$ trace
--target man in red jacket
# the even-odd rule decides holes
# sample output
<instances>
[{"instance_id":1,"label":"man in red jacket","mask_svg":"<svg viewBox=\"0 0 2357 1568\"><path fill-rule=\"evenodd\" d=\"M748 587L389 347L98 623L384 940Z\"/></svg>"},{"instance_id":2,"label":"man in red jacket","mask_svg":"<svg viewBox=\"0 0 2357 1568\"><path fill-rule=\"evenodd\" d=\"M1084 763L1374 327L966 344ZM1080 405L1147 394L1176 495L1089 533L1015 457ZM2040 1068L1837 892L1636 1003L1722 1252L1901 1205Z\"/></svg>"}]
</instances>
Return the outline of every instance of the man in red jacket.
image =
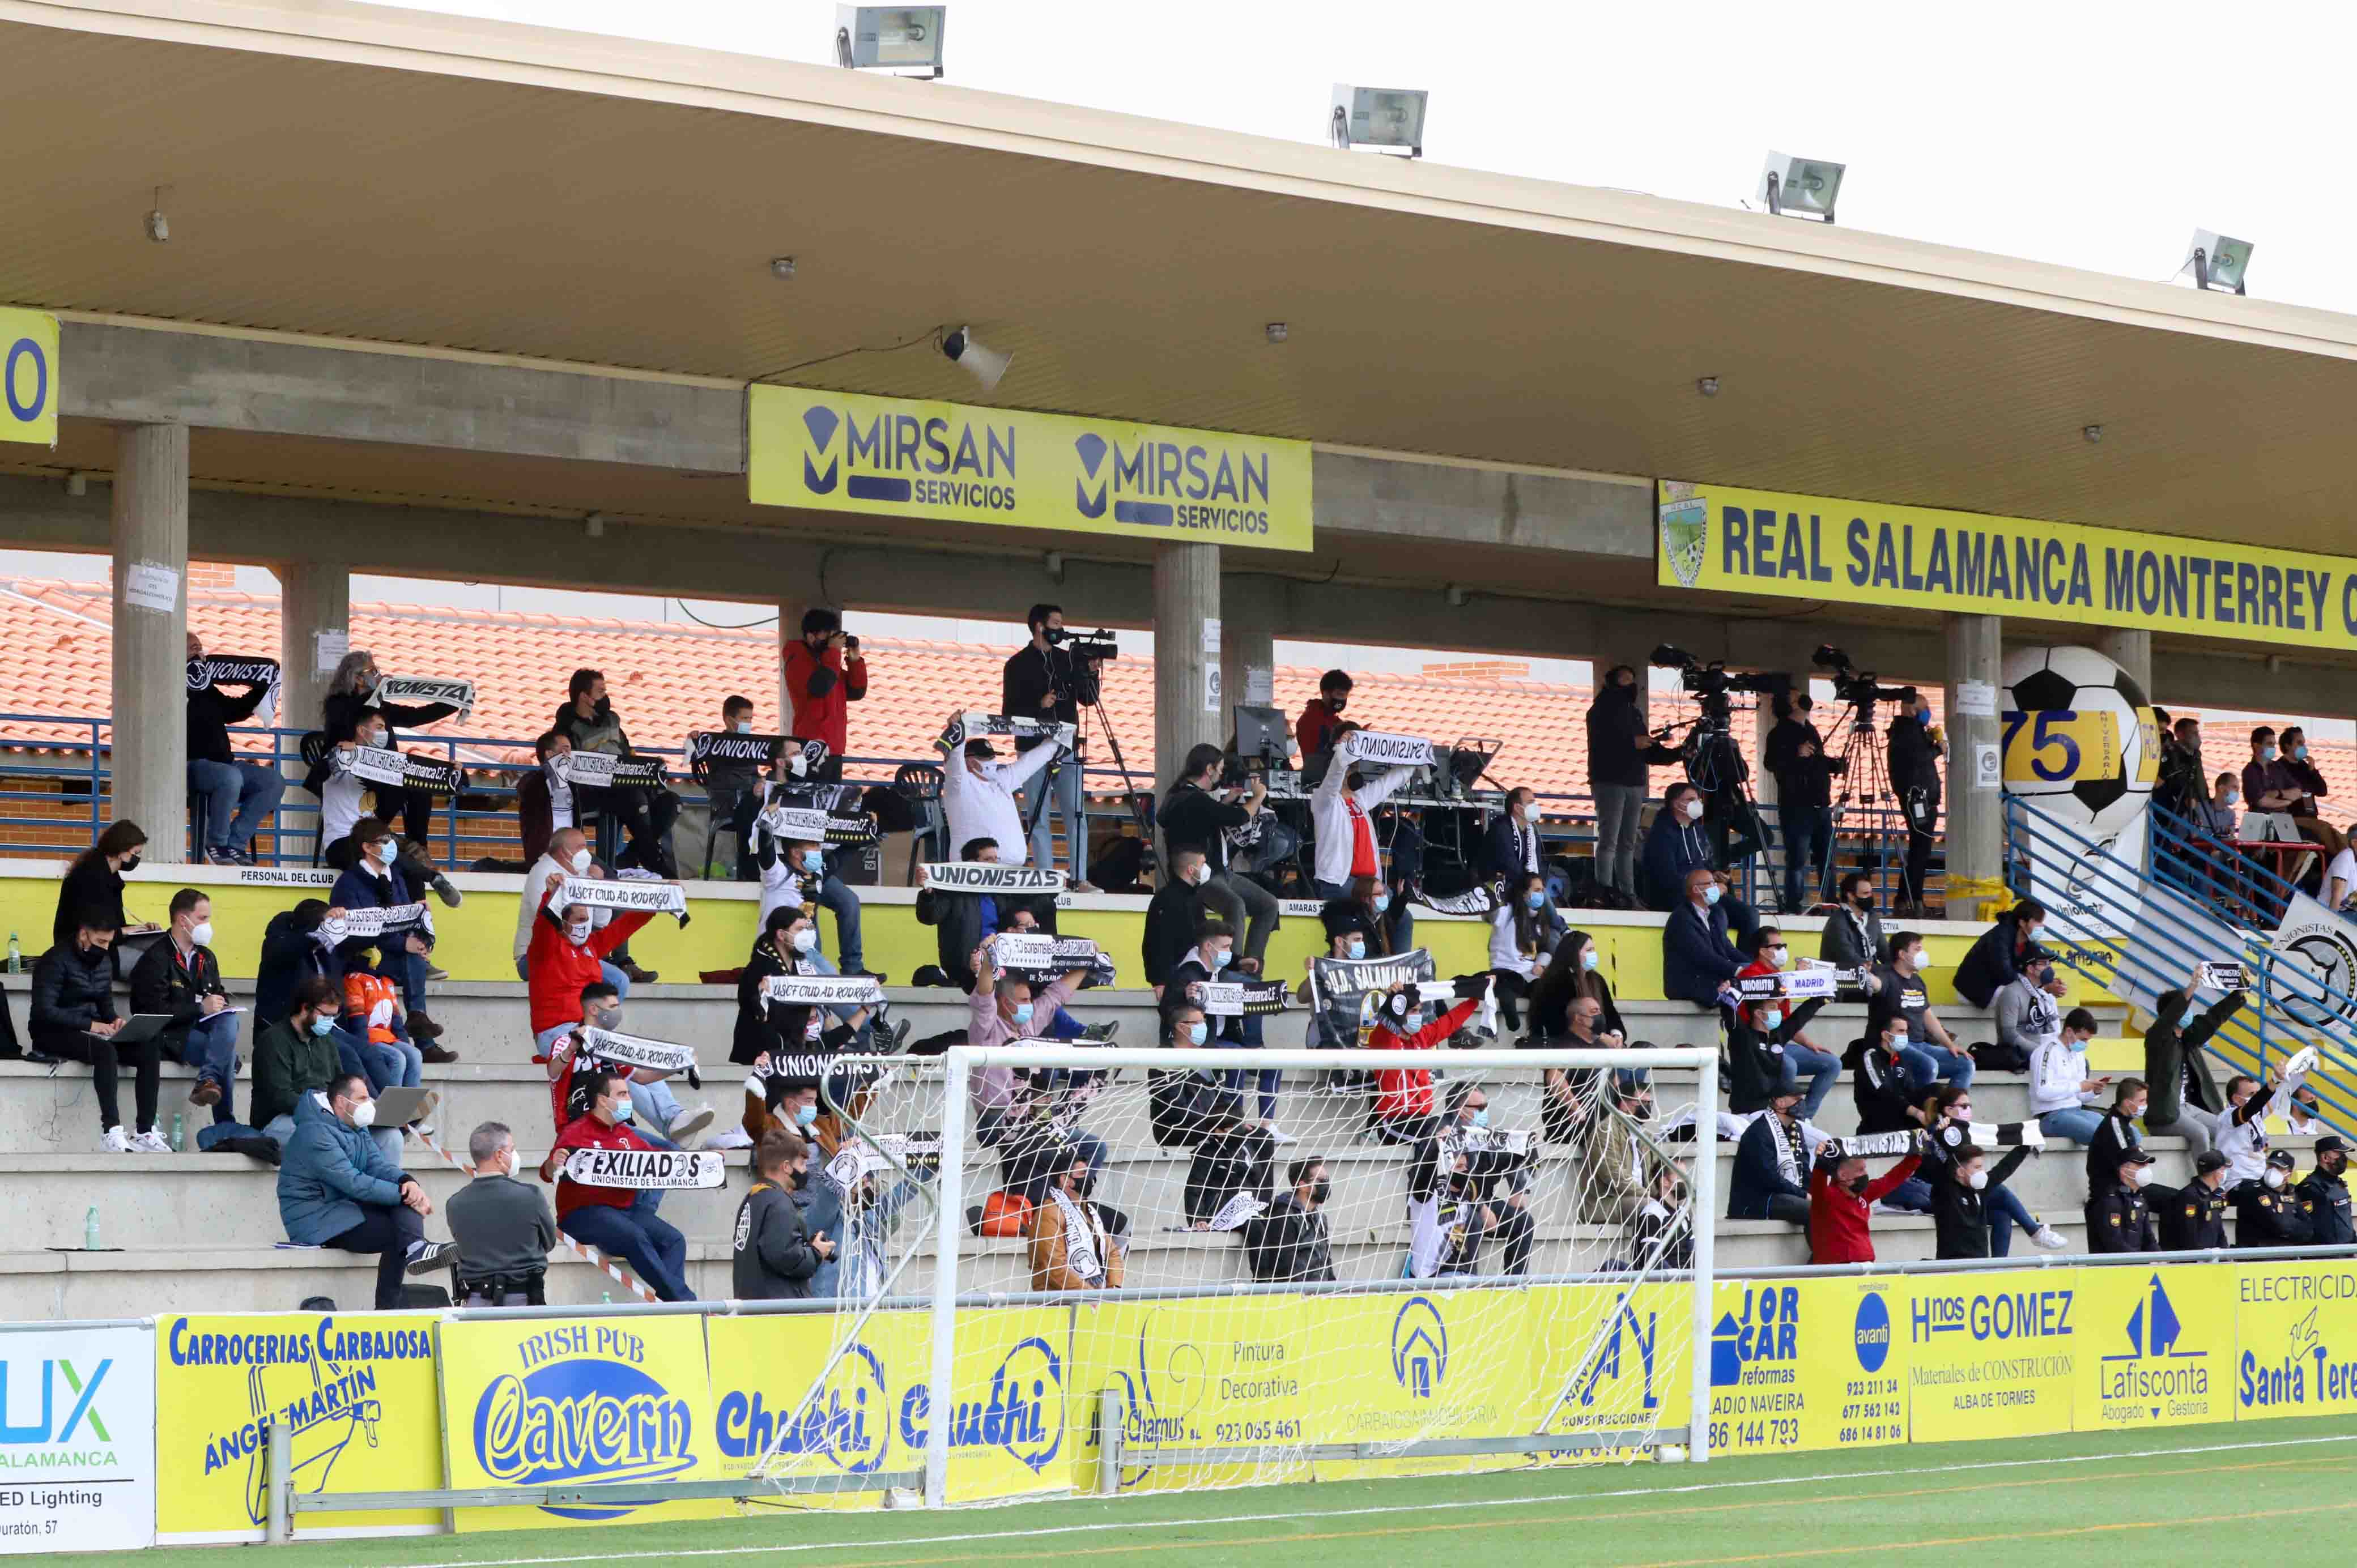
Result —
<instances>
[{"instance_id":1,"label":"man in red jacket","mask_svg":"<svg viewBox=\"0 0 2357 1568\"><path fill-rule=\"evenodd\" d=\"M684 1279L685 1245L683 1234L656 1215L661 1191L589 1186L559 1177L567 1155L580 1149L651 1150L657 1146L626 1124L634 1114L628 1087L613 1074L595 1074L586 1085L587 1111L561 1130L541 1170L542 1180L556 1182L555 1210L559 1230L574 1240L621 1258L662 1301L695 1300Z\"/></svg>"},{"instance_id":2,"label":"man in red jacket","mask_svg":"<svg viewBox=\"0 0 2357 1568\"><path fill-rule=\"evenodd\" d=\"M535 1039L535 1061L551 1061L562 1042L586 1024L615 1030L620 1027L619 1000L602 972L602 960L651 918L650 911L620 911L600 929L587 906L546 909L534 926L526 961L530 1015ZM708 1105L683 1106L658 1075L625 1074L628 1094L651 1125L683 1147L694 1147L715 1118ZM587 1016L593 1002L598 1011L597 1020Z\"/></svg>"},{"instance_id":3,"label":"man in red jacket","mask_svg":"<svg viewBox=\"0 0 2357 1568\"><path fill-rule=\"evenodd\" d=\"M823 607L807 610L802 623L802 637L783 650L783 679L791 712L791 735L798 739L823 741L829 757L814 777L824 782L839 782L847 739L847 703L865 699L867 671L856 640L844 633L839 612Z\"/></svg>"},{"instance_id":4,"label":"man in red jacket","mask_svg":"<svg viewBox=\"0 0 2357 1568\"><path fill-rule=\"evenodd\" d=\"M1424 1068L1378 1070L1374 1130L1381 1142L1413 1144L1437 1132L1431 1073ZM1463 1000L1412 1033L1403 1033L1420 1009L1417 987L1394 983L1382 1000L1378 1021L1367 1039L1368 1049L1430 1050L1445 1041L1470 1017L1479 1005L1478 998Z\"/></svg>"},{"instance_id":5,"label":"man in red jacket","mask_svg":"<svg viewBox=\"0 0 2357 1568\"><path fill-rule=\"evenodd\" d=\"M1880 1177L1868 1181L1864 1158L1846 1154L1835 1156L1841 1140L1832 1140L1821 1150L1809 1179L1811 1261L1814 1264L1871 1262L1877 1260L1870 1238L1870 1212L1873 1205L1910 1177L1918 1168L1922 1133L1917 1133L1917 1147Z\"/></svg>"}]
</instances>

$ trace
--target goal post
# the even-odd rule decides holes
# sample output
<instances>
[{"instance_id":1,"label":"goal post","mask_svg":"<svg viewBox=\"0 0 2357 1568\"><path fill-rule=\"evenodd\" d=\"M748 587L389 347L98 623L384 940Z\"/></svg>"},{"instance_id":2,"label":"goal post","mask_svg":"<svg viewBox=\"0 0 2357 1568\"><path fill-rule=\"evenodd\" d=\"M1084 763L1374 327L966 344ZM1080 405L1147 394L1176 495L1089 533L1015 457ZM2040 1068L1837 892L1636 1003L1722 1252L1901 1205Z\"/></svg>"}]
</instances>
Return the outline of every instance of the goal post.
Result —
<instances>
[{"instance_id":1,"label":"goal post","mask_svg":"<svg viewBox=\"0 0 2357 1568\"><path fill-rule=\"evenodd\" d=\"M867 1296L843 1286L824 1355L791 1373L796 1403L753 1474L808 1493L873 1472L921 1471L929 1507L1092 1491L1179 1489L1645 1457L1707 1458L1714 1226L1719 1206L1717 1052L1709 1048L1166 1049L1026 1042L893 1059L845 1122L831 1170L857 1171L845 1148L873 1152L867 1201L900 1222L866 1235Z\"/></svg>"}]
</instances>

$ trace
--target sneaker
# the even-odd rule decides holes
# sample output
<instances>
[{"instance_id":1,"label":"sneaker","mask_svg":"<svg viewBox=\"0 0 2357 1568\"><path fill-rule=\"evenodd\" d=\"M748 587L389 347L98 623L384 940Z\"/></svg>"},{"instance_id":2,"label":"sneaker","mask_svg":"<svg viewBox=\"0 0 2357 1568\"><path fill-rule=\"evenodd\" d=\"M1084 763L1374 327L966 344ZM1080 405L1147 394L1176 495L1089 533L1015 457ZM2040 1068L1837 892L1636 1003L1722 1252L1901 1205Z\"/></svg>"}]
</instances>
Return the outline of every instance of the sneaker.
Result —
<instances>
[{"instance_id":1,"label":"sneaker","mask_svg":"<svg viewBox=\"0 0 2357 1568\"><path fill-rule=\"evenodd\" d=\"M704 1146L710 1150L729 1150L752 1147L754 1140L740 1123L732 1125L708 1140Z\"/></svg>"},{"instance_id":2,"label":"sneaker","mask_svg":"<svg viewBox=\"0 0 2357 1568\"><path fill-rule=\"evenodd\" d=\"M131 1151L131 1141L120 1124L105 1128L102 1141L102 1151L113 1154L125 1154Z\"/></svg>"},{"instance_id":3,"label":"sneaker","mask_svg":"<svg viewBox=\"0 0 2357 1568\"><path fill-rule=\"evenodd\" d=\"M221 1085L210 1079L199 1079L188 1098L191 1104L200 1107L210 1107L219 1102L222 1096Z\"/></svg>"},{"instance_id":4,"label":"sneaker","mask_svg":"<svg viewBox=\"0 0 2357 1568\"><path fill-rule=\"evenodd\" d=\"M684 1107L665 1131L666 1137L684 1148L699 1147L701 1133L713 1122L715 1113L709 1106Z\"/></svg>"},{"instance_id":5,"label":"sneaker","mask_svg":"<svg viewBox=\"0 0 2357 1568\"><path fill-rule=\"evenodd\" d=\"M1085 1026L1082 1037L1094 1044L1108 1044L1114 1040L1120 1026L1119 1020Z\"/></svg>"},{"instance_id":6,"label":"sneaker","mask_svg":"<svg viewBox=\"0 0 2357 1568\"><path fill-rule=\"evenodd\" d=\"M463 903L463 894L443 875L436 873L431 878L430 886L436 896L447 907L455 908Z\"/></svg>"},{"instance_id":7,"label":"sneaker","mask_svg":"<svg viewBox=\"0 0 2357 1568\"><path fill-rule=\"evenodd\" d=\"M240 864L234 853L226 847L209 847L204 852L205 863L211 865L227 866L235 866Z\"/></svg>"},{"instance_id":8,"label":"sneaker","mask_svg":"<svg viewBox=\"0 0 2357 1568\"><path fill-rule=\"evenodd\" d=\"M232 849L231 853L235 858L237 864L242 866L251 867L258 865L254 852L249 847Z\"/></svg>"},{"instance_id":9,"label":"sneaker","mask_svg":"<svg viewBox=\"0 0 2357 1568\"><path fill-rule=\"evenodd\" d=\"M1076 880L1070 883L1068 890L1074 893L1092 894L1102 891L1098 886L1085 880Z\"/></svg>"},{"instance_id":10,"label":"sneaker","mask_svg":"<svg viewBox=\"0 0 2357 1568\"><path fill-rule=\"evenodd\" d=\"M407 1018L407 1027L413 1041L422 1045L438 1038L445 1033L445 1028L422 1010L410 1012Z\"/></svg>"},{"instance_id":11,"label":"sneaker","mask_svg":"<svg viewBox=\"0 0 2357 1568\"><path fill-rule=\"evenodd\" d=\"M168 1142L153 1129L137 1133L129 1139L126 1147L127 1151L132 1153L169 1155L174 1153Z\"/></svg>"},{"instance_id":12,"label":"sneaker","mask_svg":"<svg viewBox=\"0 0 2357 1568\"><path fill-rule=\"evenodd\" d=\"M2068 1244L2067 1240L2053 1229L2041 1225L2032 1233L2031 1241L2040 1248L2050 1251L2063 1250Z\"/></svg>"},{"instance_id":13,"label":"sneaker","mask_svg":"<svg viewBox=\"0 0 2357 1568\"><path fill-rule=\"evenodd\" d=\"M1298 1138L1272 1122L1265 1129L1274 1145L1284 1146L1295 1144L1299 1142Z\"/></svg>"},{"instance_id":14,"label":"sneaker","mask_svg":"<svg viewBox=\"0 0 2357 1568\"><path fill-rule=\"evenodd\" d=\"M912 1027L911 1021L904 1018L894 1021L888 1028L888 1043L885 1054L893 1055L900 1054Z\"/></svg>"},{"instance_id":15,"label":"sneaker","mask_svg":"<svg viewBox=\"0 0 2357 1568\"><path fill-rule=\"evenodd\" d=\"M443 1065L457 1061L460 1054L454 1050L435 1044L420 1046L421 1061L431 1064Z\"/></svg>"},{"instance_id":16,"label":"sneaker","mask_svg":"<svg viewBox=\"0 0 2357 1568\"><path fill-rule=\"evenodd\" d=\"M456 1262L458 1250L453 1241L432 1241L421 1244L410 1256L406 1264L406 1272L413 1275L427 1274L450 1266Z\"/></svg>"}]
</instances>

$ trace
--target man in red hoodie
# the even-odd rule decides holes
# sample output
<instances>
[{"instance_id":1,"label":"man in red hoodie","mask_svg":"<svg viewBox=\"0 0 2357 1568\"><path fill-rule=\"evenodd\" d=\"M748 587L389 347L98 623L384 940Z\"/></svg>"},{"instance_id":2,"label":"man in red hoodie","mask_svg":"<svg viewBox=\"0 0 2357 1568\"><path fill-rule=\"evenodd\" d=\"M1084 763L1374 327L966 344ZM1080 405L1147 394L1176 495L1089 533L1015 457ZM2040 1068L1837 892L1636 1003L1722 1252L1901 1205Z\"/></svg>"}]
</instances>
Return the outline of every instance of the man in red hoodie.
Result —
<instances>
[{"instance_id":1,"label":"man in red hoodie","mask_svg":"<svg viewBox=\"0 0 2357 1568\"><path fill-rule=\"evenodd\" d=\"M535 1039L535 1062L548 1062L561 1055L565 1058L551 1068L554 1079L571 1077L572 1053L560 1048L584 1025L618 1030L620 1026L619 1000L602 974L602 961L651 918L651 911L617 912L606 926L597 927L592 909L578 905L544 910L534 925L526 960L530 1015ZM682 1106L661 1075L642 1069L622 1075L631 1099L651 1127L684 1147L694 1147L715 1117L708 1105ZM594 1001L598 1016L589 1016Z\"/></svg>"},{"instance_id":2,"label":"man in red hoodie","mask_svg":"<svg viewBox=\"0 0 2357 1568\"><path fill-rule=\"evenodd\" d=\"M1374 1131L1381 1142L1413 1144L1437 1132L1431 1073L1424 1068L1378 1070ZM1419 1011L1421 999L1416 986L1394 983L1381 1002L1378 1020L1366 1041L1368 1049L1429 1050L1444 1042L1473 1015L1479 999L1464 999L1413 1033L1402 1033Z\"/></svg>"},{"instance_id":3,"label":"man in red hoodie","mask_svg":"<svg viewBox=\"0 0 2357 1568\"><path fill-rule=\"evenodd\" d=\"M561 1130L541 1170L542 1180L556 1182L555 1211L559 1230L574 1240L621 1258L663 1302L695 1300L684 1279L685 1242L682 1233L656 1215L662 1192L587 1185L560 1177L566 1157L580 1149L651 1150L657 1147L627 1124L634 1114L628 1085L611 1073L596 1073L585 1083L586 1112Z\"/></svg>"},{"instance_id":4,"label":"man in red hoodie","mask_svg":"<svg viewBox=\"0 0 2357 1568\"><path fill-rule=\"evenodd\" d=\"M791 712L791 735L796 739L823 741L829 756L814 777L825 782L839 781L847 739L847 703L865 699L867 671L856 640L844 633L839 612L823 607L808 610L802 619L801 638L782 650L783 680Z\"/></svg>"},{"instance_id":5,"label":"man in red hoodie","mask_svg":"<svg viewBox=\"0 0 2357 1568\"><path fill-rule=\"evenodd\" d=\"M1868 1181L1864 1158L1844 1153L1836 1155L1841 1140L1831 1140L1821 1149L1809 1181L1811 1262L1816 1264L1871 1262L1877 1259L1870 1237L1871 1207L1911 1176L1919 1166L1922 1134L1918 1133L1915 1148L1882 1176Z\"/></svg>"}]
</instances>

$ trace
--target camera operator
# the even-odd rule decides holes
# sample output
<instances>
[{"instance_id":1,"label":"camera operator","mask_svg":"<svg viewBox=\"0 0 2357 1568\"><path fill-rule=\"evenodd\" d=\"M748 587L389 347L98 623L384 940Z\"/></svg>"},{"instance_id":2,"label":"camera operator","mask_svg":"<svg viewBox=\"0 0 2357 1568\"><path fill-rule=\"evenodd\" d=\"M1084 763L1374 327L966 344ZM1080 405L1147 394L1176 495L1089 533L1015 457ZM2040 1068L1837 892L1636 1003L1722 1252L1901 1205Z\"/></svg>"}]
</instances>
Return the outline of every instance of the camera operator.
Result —
<instances>
[{"instance_id":1,"label":"camera operator","mask_svg":"<svg viewBox=\"0 0 2357 1568\"><path fill-rule=\"evenodd\" d=\"M1887 734L1887 759L1890 786L1900 803L1907 825L1908 843L1900 897L1893 914L1901 918L1924 917L1924 891L1942 806L1941 758L1945 755L1941 729L1932 723L1930 698L1912 687L1905 689L1901 709L1891 718Z\"/></svg>"},{"instance_id":2,"label":"camera operator","mask_svg":"<svg viewBox=\"0 0 2357 1568\"><path fill-rule=\"evenodd\" d=\"M1265 807L1266 775L1255 771L1241 792L1221 787L1227 759L1221 746L1205 742L1191 748L1180 766L1178 776L1164 795L1157 817L1165 835L1166 865L1176 865L1180 845L1200 846L1207 875L1196 885L1198 903L1222 916L1232 929L1244 931L1244 950L1237 964L1243 973L1259 975L1269 940L1279 923L1279 904L1274 895L1251 878L1230 869L1228 832L1247 826Z\"/></svg>"},{"instance_id":3,"label":"camera operator","mask_svg":"<svg viewBox=\"0 0 2357 1568\"><path fill-rule=\"evenodd\" d=\"M1779 721L1767 738L1764 764L1778 782L1777 810L1784 844L1783 911L1788 914L1804 913L1814 905L1832 844L1830 778L1846 771L1846 760L1826 757L1823 737L1812 722L1813 700L1805 691L1789 696L1779 693L1772 701Z\"/></svg>"},{"instance_id":4,"label":"camera operator","mask_svg":"<svg viewBox=\"0 0 2357 1568\"><path fill-rule=\"evenodd\" d=\"M845 633L838 611L816 607L803 616L800 639L783 650L783 678L791 710L791 735L795 739L823 741L827 757L813 776L815 781L839 782L847 739L847 703L865 699L868 679L858 639Z\"/></svg>"},{"instance_id":5,"label":"camera operator","mask_svg":"<svg viewBox=\"0 0 2357 1568\"><path fill-rule=\"evenodd\" d=\"M1031 640L1006 660L1003 671L1001 712L1009 716L1078 725L1081 708L1098 703L1099 675L1096 659L1076 657L1063 646L1069 639L1060 606L1035 604L1026 615ZM1030 865L1043 868L1053 867L1052 826L1039 794L1049 793L1061 817L1071 855L1069 870L1073 892L1096 891L1087 881L1088 850L1082 760L1078 752L1050 763L1046 777L1019 792L1023 811L1030 817ZM1045 737L1018 737L1018 754L1048 743Z\"/></svg>"}]
</instances>

